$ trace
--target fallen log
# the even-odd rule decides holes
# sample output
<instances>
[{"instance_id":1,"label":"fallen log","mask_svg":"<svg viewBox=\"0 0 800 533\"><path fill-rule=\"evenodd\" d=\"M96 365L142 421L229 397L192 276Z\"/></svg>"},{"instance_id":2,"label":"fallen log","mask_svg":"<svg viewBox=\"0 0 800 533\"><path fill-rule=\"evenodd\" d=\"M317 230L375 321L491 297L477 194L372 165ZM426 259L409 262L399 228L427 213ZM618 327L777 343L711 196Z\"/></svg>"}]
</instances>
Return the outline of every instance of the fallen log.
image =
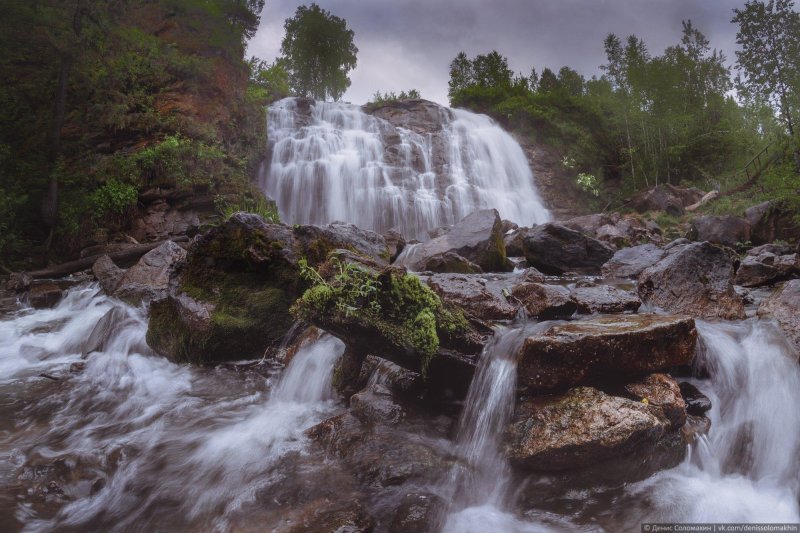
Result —
<instances>
[{"instance_id":1,"label":"fallen log","mask_svg":"<svg viewBox=\"0 0 800 533\"><path fill-rule=\"evenodd\" d=\"M57 278L85 270L91 268L95 261L104 255L108 255L115 262L137 261L141 256L163 244L166 240L133 246L124 250L107 254L98 254L35 271L26 272L22 274L30 279L36 279ZM170 239L179 244L189 242L188 237L178 237L180 238Z\"/></svg>"},{"instance_id":2,"label":"fallen log","mask_svg":"<svg viewBox=\"0 0 800 533\"><path fill-rule=\"evenodd\" d=\"M685 208L685 210L691 212L696 210L700 207L709 202L716 199L721 195L717 190L712 190L704 195L699 201Z\"/></svg>"}]
</instances>

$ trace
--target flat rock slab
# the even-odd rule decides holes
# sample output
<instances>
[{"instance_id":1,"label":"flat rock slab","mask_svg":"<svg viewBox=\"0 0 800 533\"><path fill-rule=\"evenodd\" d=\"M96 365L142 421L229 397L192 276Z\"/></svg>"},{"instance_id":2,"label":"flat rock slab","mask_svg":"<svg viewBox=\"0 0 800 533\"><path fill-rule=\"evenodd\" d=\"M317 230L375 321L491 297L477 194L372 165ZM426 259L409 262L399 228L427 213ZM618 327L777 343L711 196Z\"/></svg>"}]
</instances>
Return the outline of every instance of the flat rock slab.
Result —
<instances>
[{"instance_id":1,"label":"flat rock slab","mask_svg":"<svg viewBox=\"0 0 800 533\"><path fill-rule=\"evenodd\" d=\"M456 274L436 274L425 279L429 287L435 292L446 302L460 307L474 316L483 320L510 320L514 318L517 312L516 306L510 304L500 291L494 291L480 276Z\"/></svg>"},{"instance_id":2,"label":"flat rock slab","mask_svg":"<svg viewBox=\"0 0 800 533\"><path fill-rule=\"evenodd\" d=\"M632 378L655 372L674 366L690 364L694 356L697 337L694 320L685 316L670 316L650 314L632 315L603 315L587 320L554 325L541 333L527 337L516 355L518 366L518 385L532 391L545 391L562 390L592 379L609 378L613 380Z\"/></svg>"},{"instance_id":3,"label":"flat rock slab","mask_svg":"<svg viewBox=\"0 0 800 533\"><path fill-rule=\"evenodd\" d=\"M589 466L601 461L623 457L638 451L646 452L663 438L668 431L669 423L660 413L658 409L644 403L609 395L590 387L578 387L562 395L532 398L518 405L514 420L508 430L508 444L507 453L511 462L517 466L535 470L549 471L566 470Z\"/></svg>"}]
</instances>

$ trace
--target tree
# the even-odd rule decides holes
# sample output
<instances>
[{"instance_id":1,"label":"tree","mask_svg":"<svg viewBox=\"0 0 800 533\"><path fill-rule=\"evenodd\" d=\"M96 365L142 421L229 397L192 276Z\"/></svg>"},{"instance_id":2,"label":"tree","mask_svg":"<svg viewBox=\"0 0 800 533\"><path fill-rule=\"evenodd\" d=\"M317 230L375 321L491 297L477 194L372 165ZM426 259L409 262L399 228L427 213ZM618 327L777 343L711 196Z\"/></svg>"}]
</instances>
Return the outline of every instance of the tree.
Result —
<instances>
[{"instance_id":1,"label":"tree","mask_svg":"<svg viewBox=\"0 0 800 533\"><path fill-rule=\"evenodd\" d=\"M511 86L513 73L509 67L507 59L496 51L493 51L485 55L478 55L472 62L472 67L474 83L484 87L494 87L507 88Z\"/></svg>"},{"instance_id":2,"label":"tree","mask_svg":"<svg viewBox=\"0 0 800 533\"><path fill-rule=\"evenodd\" d=\"M539 93L545 94L557 91L561 88L558 78L554 72L549 68L544 68L539 81L538 90Z\"/></svg>"},{"instance_id":3,"label":"tree","mask_svg":"<svg viewBox=\"0 0 800 533\"><path fill-rule=\"evenodd\" d=\"M754 0L746 2L743 9L734 9L735 15L731 22L740 24L736 42L742 48L736 52L738 69L742 75L739 89L748 95L763 98L775 107L795 147L794 151L795 165L800 173L800 146L796 137L796 123L795 116L798 106L796 96L800 91L800 14L794 10L793 0L771 0L767 2Z\"/></svg>"},{"instance_id":4,"label":"tree","mask_svg":"<svg viewBox=\"0 0 800 533\"><path fill-rule=\"evenodd\" d=\"M452 103L455 94L465 89L474 83L474 78L473 74L472 63L462 50L450 64L450 79L448 83L448 96Z\"/></svg>"},{"instance_id":5,"label":"tree","mask_svg":"<svg viewBox=\"0 0 800 533\"><path fill-rule=\"evenodd\" d=\"M295 94L324 100L329 97L338 101L350 85L348 74L356 65L356 57L358 50L353 41L354 32L348 29L345 20L335 16L313 3L309 6L298 6L295 16L286 20L284 26L286 33L282 42L281 49L289 75L290 86Z\"/></svg>"}]
</instances>

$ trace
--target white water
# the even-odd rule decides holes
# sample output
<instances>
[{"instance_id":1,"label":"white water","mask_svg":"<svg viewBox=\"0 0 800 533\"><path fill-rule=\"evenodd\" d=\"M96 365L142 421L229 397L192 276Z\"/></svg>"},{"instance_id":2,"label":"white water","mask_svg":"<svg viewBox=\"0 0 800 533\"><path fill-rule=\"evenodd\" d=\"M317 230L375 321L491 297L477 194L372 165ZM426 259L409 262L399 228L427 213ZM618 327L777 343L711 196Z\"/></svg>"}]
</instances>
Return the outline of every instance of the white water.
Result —
<instances>
[{"instance_id":1,"label":"white water","mask_svg":"<svg viewBox=\"0 0 800 533\"><path fill-rule=\"evenodd\" d=\"M696 381L697 385L712 399L713 406L710 416L712 423L710 434L698 442L685 463L675 469L659 473L630 489L630 495L638 499L646 496L650 504L646 518L652 521L709 522L800 522L800 408L800 368L796 359L791 355L785 340L770 323L751 321L739 323L697 323L702 345L698 355L699 362L710 370L710 381Z\"/></svg>"},{"instance_id":2,"label":"white water","mask_svg":"<svg viewBox=\"0 0 800 533\"><path fill-rule=\"evenodd\" d=\"M500 531L518 533L533 533L550 530L546 525L518 519L509 508L514 504L509 500L510 468L502 449L504 431L513 413L517 371L513 356L526 337L547 326L540 324L526 324L498 332L493 341L484 348L481 361L470 386L459 423L456 441L457 455L463 462L453 467L443 485L444 495L450 503L450 511L442 530L447 533L466 533L488 531ZM524 322L527 318L523 315L519 318Z\"/></svg>"},{"instance_id":3,"label":"white water","mask_svg":"<svg viewBox=\"0 0 800 533\"><path fill-rule=\"evenodd\" d=\"M275 103L268 110L268 134L273 156L260 182L265 193L276 200L283 220L289 223L320 224L336 221L351 222L362 228L380 231L396 228L406 237L426 239L428 230L445 225L451 225L479 208L496 208L504 219L528 226L550 220L550 215L537 193L533 175L522 149L511 136L486 116L462 110L440 109L441 133L422 135L365 113L360 106L318 101L312 106L310 120L300 117L296 99L288 98Z\"/></svg>"},{"instance_id":4,"label":"white water","mask_svg":"<svg viewBox=\"0 0 800 533\"><path fill-rule=\"evenodd\" d=\"M83 479L59 481L70 502L51 513L33 503L19 503L15 515L26 531L49 531L65 529L116 531L170 529L228 530L229 519L266 489L282 481L287 454L305 454L306 442L304 431L336 411L331 382L333 365L344 349L341 342L328 335L301 348L276 383L260 374L179 366L151 353L144 343L146 323L142 312L98 294L95 287L73 290L55 310L25 312L14 319L0 322L0 405L7 405L6 396L14 397L22 408L10 414L24 431L0 431L0 479L13 485L14 479L65 461ZM117 323L125 325L112 331L104 350L88 356L84 370L69 376L67 365L80 360L83 343L102 316L115 308L127 317ZM53 383L36 375L42 371L67 378L63 383ZM29 388L47 391L43 397L25 398ZM90 488L98 477L102 481L100 490Z\"/></svg>"}]
</instances>

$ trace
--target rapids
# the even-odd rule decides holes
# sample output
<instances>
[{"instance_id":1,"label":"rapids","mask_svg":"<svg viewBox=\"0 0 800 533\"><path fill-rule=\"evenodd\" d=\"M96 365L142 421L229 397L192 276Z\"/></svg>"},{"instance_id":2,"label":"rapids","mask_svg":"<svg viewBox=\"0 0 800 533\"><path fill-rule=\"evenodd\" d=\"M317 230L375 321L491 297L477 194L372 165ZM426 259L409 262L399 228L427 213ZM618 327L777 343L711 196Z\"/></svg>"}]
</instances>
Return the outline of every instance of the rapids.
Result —
<instances>
[{"instance_id":1,"label":"rapids","mask_svg":"<svg viewBox=\"0 0 800 533\"><path fill-rule=\"evenodd\" d=\"M418 133L367 113L358 105L315 101L308 110L300 106L297 99L289 98L272 104L268 114L268 136L272 158L259 178L263 191L276 201L283 220L291 224L322 224L337 221L351 222L362 228L381 232L394 228L408 238L427 239L427 230L456 222L477 209L496 208L504 219L528 226L550 220L550 215L538 195L533 174L523 151L513 137L487 117L464 110L439 108L434 132Z\"/></svg>"},{"instance_id":2,"label":"rapids","mask_svg":"<svg viewBox=\"0 0 800 533\"><path fill-rule=\"evenodd\" d=\"M331 391L332 368L344 349L341 342L328 335L304 345L284 369L279 365L250 367L231 365L208 368L174 364L147 349L145 312L107 297L93 285L72 289L54 310L21 309L0 319L0 531L235 531L283 520L289 511L317 505L322 488L350 503L357 493L339 461L311 444L304 430L346 409ZM516 370L510 356L527 331L547 324L522 323L506 328L487 348L464 403L452 440L453 454L459 458L447 475L427 489L447 502L439 523L444 531L638 531L642 522L799 522L800 370L780 332L769 322L752 319L740 322L697 323L701 341L695 365L710 377L690 380L713 400L711 433L689 448L683 464L634 483L567 482L557 477L513 472L502 455L502 432L513 408ZM374 490L363 505L393 508L406 487ZM386 523L376 525L376 531L386 531Z\"/></svg>"}]
</instances>

